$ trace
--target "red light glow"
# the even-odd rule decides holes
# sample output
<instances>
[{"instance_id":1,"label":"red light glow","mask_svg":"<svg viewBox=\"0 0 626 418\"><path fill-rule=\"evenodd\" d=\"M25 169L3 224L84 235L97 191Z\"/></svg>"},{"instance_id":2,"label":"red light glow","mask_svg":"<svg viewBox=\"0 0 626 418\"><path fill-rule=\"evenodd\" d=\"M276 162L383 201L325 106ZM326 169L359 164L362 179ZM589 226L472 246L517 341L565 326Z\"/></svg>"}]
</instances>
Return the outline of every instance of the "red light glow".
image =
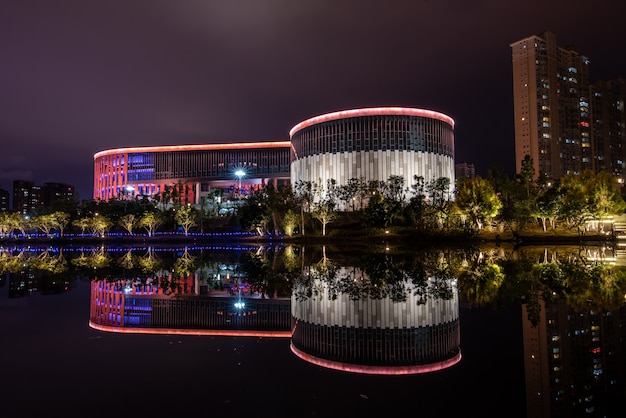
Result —
<instances>
[{"instance_id":1,"label":"red light glow","mask_svg":"<svg viewBox=\"0 0 626 418\"><path fill-rule=\"evenodd\" d=\"M454 127L454 120L450 117L441 113L429 110L412 108L394 107L377 107L375 108L368 108L347 110L330 113L314 117L306 120L296 125L291 129L289 134L290 138L298 131L309 126L329 121L334 120L352 117L371 116L393 115L416 116L437 119L447 123Z\"/></svg>"},{"instance_id":2,"label":"red light glow","mask_svg":"<svg viewBox=\"0 0 626 418\"><path fill-rule=\"evenodd\" d=\"M308 362L327 368L354 373L381 375L398 375L421 374L446 369L458 363L461 359L461 354L459 350L459 353L450 359L435 363L410 366L376 366L358 365L333 361L316 357L305 353L298 349L291 343L291 350L295 355Z\"/></svg>"},{"instance_id":3,"label":"red light glow","mask_svg":"<svg viewBox=\"0 0 626 418\"><path fill-rule=\"evenodd\" d=\"M291 143L288 141L275 141L271 142L237 143L212 144L190 145L155 146L124 148L111 149L99 152L94 155L94 160L102 156L129 153L154 152L191 151L201 151L205 150L209 151L222 150L235 150L248 149L271 148L289 148Z\"/></svg>"},{"instance_id":4,"label":"red light glow","mask_svg":"<svg viewBox=\"0 0 626 418\"><path fill-rule=\"evenodd\" d=\"M163 335L184 335L207 336L224 336L247 337L291 338L291 331L262 331L250 330L252 331L239 330L183 329L159 328L128 328L116 326L112 326L98 325L89 320L89 326L94 329L106 332L140 334Z\"/></svg>"}]
</instances>

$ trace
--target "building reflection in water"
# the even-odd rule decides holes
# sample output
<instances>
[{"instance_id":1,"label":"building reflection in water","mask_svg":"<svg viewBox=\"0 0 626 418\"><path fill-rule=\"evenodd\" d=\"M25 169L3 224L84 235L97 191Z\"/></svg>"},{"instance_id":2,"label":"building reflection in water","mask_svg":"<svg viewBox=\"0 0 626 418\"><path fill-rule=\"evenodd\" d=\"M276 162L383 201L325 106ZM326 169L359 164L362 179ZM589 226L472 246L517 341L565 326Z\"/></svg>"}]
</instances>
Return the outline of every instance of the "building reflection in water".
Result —
<instances>
[{"instance_id":1,"label":"building reflection in water","mask_svg":"<svg viewBox=\"0 0 626 418\"><path fill-rule=\"evenodd\" d=\"M368 288L371 281L367 274L359 268L340 267L334 271L334 277L325 280L318 277L304 283L297 284L292 297L292 313L294 321L291 349L296 355L305 360L324 367L353 372L375 374L415 374L444 369L457 363L461 360L458 293L455 288L450 299L424 298L419 289L408 280L393 285L400 285L404 296L401 301L393 300L390 292L377 292L375 296L386 295L382 297L367 297L367 291L360 292L360 297L355 298L353 293L332 291L342 281L352 284L351 289L361 286ZM312 287L316 292L307 292L306 286ZM298 297L307 293L312 295L308 297Z\"/></svg>"},{"instance_id":2,"label":"building reflection in water","mask_svg":"<svg viewBox=\"0 0 626 418\"><path fill-rule=\"evenodd\" d=\"M414 374L440 370L460 362L459 303L455 280L446 281L446 292L441 291L442 281L426 277L419 279L419 285L401 274L397 279L370 277L367 272L357 267L325 265L324 276L311 274L320 271L319 266L306 267L297 277L290 297L270 297L264 290L249 283L241 272L234 280L230 276L223 281L215 274L204 280L197 271L178 279L169 273L145 279L117 280L94 280L91 284L90 327L109 332L280 337L291 338L291 350L301 359L324 367L359 373L382 374ZM438 295L431 287L438 287Z\"/></svg>"},{"instance_id":3,"label":"building reflection in water","mask_svg":"<svg viewBox=\"0 0 626 418\"><path fill-rule=\"evenodd\" d=\"M195 291L203 288L197 275L191 275L182 279L175 279L171 276L159 277L142 280L93 280L91 286L90 327L104 331L161 334L225 335L236 336L290 337L290 299L266 299L264 295L247 292L243 289L209 292L204 296ZM245 286L244 282L236 281L237 286Z\"/></svg>"},{"instance_id":4,"label":"building reflection in water","mask_svg":"<svg viewBox=\"0 0 626 418\"><path fill-rule=\"evenodd\" d=\"M90 326L109 332L268 336L290 339L293 352L301 358L323 366L352 372L381 373L418 373L452 365L460 360L459 305L493 308L522 299L522 323L528 416L610 416L609 411L621 410L626 388L626 311L623 304L626 291L626 269L623 254L609 247L590 248L555 246L549 249L535 247L482 249L475 251L449 249L448 277L441 273L439 255L411 252L411 261L375 254L329 261L325 256L316 264L297 253L259 251L266 259L254 259L258 272L242 267L241 254L259 254L258 248L220 252L214 248L194 250L193 257L183 260L187 252L142 250L136 251L95 249L91 251L53 248L0 248L0 284L9 287L8 297L23 297L31 294L73 290L76 280L91 279L94 274L108 279L92 280ZM268 277L282 278L282 283L262 284Z\"/></svg>"},{"instance_id":5,"label":"building reflection in water","mask_svg":"<svg viewBox=\"0 0 626 418\"><path fill-rule=\"evenodd\" d=\"M623 260L604 247L601 257L588 251L581 257L572 257L556 249L546 250L544 260L534 266L535 271L543 270L542 279L562 276L575 285L565 292L543 288L536 293L528 293L522 308L527 417L581 416L592 417L624 416L626 365L624 355L626 351L626 309L624 305L626 276Z\"/></svg>"},{"instance_id":6,"label":"building reflection in water","mask_svg":"<svg viewBox=\"0 0 626 418\"><path fill-rule=\"evenodd\" d=\"M574 310L564 298L552 301L540 300L540 318L536 325L528 318L527 304L523 306L524 367L525 365L527 417L582 416L597 417L612 416L609 412L620 410L626 396L624 384L626 366L624 355L626 348L626 309L622 308L616 311Z\"/></svg>"}]
</instances>

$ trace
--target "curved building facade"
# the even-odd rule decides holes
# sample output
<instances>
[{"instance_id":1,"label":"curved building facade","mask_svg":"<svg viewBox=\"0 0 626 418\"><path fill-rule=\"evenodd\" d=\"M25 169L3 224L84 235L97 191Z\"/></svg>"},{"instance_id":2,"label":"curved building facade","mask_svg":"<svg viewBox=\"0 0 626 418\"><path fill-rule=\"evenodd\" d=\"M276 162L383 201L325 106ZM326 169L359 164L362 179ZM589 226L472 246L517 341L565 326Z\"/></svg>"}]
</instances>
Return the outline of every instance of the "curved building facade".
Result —
<instances>
[{"instance_id":1,"label":"curved building facade","mask_svg":"<svg viewBox=\"0 0 626 418\"><path fill-rule=\"evenodd\" d=\"M440 370L453 366L461 360L458 292L455 285L449 300L433 297L423 300L419 290L408 281L400 286L396 283L395 291L402 289L406 300L399 301L392 298L390 292L381 297L354 297L362 284L366 289L370 278L362 269L354 267L341 267L334 276L353 283L349 292L337 292L342 287L341 280L315 279L307 285L316 290L308 297L305 289L299 289L297 282L292 296L291 307L294 323L291 344L292 352L306 361L328 368L366 374L418 374ZM369 291L365 290L361 295L367 295ZM310 273L307 277L316 276Z\"/></svg>"},{"instance_id":2,"label":"curved building facade","mask_svg":"<svg viewBox=\"0 0 626 418\"><path fill-rule=\"evenodd\" d=\"M247 187L268 183L287 184L290 179L290 141L277 141L271 142L143 147L111 149L99 152L94 155L94 179L93 198L103 200L132 197L141 195L149 197L164 191L166 187L177 186L182 188L183 199L187 203L198 204L203 194L208 194L212 188ZM238 178L234 173L238 170L242 170L244 174Z\"/></svg>"},{"instance_id":3,"label":"curved building facade","mask_svg":"<svg viewBox=\"0 0 626 418\"><path fill-rule=\"evenodd\" d=\"M445 114L423 109L395 107L380 107L349 110L325 114L304 121L291 128L290 135L292 148L291 183L310 181L325 185L327 180L334 179L338 185L345 185L351 178L369 181L387 181L390 176L402 176L407 186L411 185L415 176L422 176L426 182L447 176L454 185L454 120Z\"/></svg>"}]
</instances>

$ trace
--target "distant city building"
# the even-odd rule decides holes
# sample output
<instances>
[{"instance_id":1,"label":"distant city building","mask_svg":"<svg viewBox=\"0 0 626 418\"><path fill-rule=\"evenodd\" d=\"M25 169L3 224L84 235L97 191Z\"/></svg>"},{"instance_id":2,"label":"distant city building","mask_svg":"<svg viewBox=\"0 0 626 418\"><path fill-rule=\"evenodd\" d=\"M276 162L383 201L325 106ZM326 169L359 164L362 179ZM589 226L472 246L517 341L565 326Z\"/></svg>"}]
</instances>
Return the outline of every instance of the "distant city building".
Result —
<instances>
[{"instance_id":1,"label":"distant city building","mask_svg":"<svg viewBox=\"0 0 626 418\"><path fill-rule=\"evenodd\" d=\"M75 190L74 186L63 183L44 183L44 186L37 185L32 181L18 180L13 181L13 190L12 211L24 214L30 214L43 207L51 207L57 201L73 202L75 198Z\"/></svg>"},{"instance_id":2,"label":"distant city building","mask_svg":"<svg viewBox=\"0 0 626 418\"><path fill-rule=\"evenodd\" d=\"M74 202L76 199L76 195L74 186L68 184L62 183L55 183L49 182L44 184L41 190L42 197L42 201L44 206L49 207L53 206L57 202Z\"/></svg>"},{"instance_id":3,"label":"distant city building","mask_svg":"<svg viewBox=\"0 0 626 418\"><path fill-rule=\"evenodd\" d=\"M19 212L25 215L35 211L38 207L42 206L41 197L41 187L31 181L19 180L14 180L13 185L13 189L12 210L15 212Z\"/></svg>"},{"instance_id":4,"label":"distant city building","mask_svg":"<svg viewBox=\"0 0 626 418\"><path fill-rule=\"evenodd\" d=\"M455 165L455 175L457 179L460 178L464 178L462 177L473 179L475 178L475 169L474 164L465 163L465 162L463 163L459 163Z\"/></svg>"},{"instance_id":5,"label":"distant city building","mask_svg":"<svg viewBox=\"0 0 626 418\"><path fill-rule=\"evenodd\" d=\"M10 198L10 192L6 190L0 188L0 212L8 212L10 209L10 204L9 206Z\"/></svg>"},{"instance_id":6,"label":"distant city building","mask_svg":"<svg viewBox=\"0 0 626 418\"><path fill-rule=\"evenodd\" d=\"M242 187L247 189L270 183L276 185L289 184L290 145L288 141L272 142L167 146L124 148L101 151L94 155L94 179L93 198L106 201L115 198L123 199L138 196L150 197L164 192L167 188L176 187L181 195L181 201L185 203L199 204L202 197L208 195L213 188L229 189Z\"/></svg>"},{"instance_id":7,"label":"distant city building","mask_svg":"<svg viewBox=\"0 0 626 418\"><path fill-rule=\"evenodd\" d=\"M536 175L556 179L571 173L578 174L586 170L597 172L605 170L610 171L622 181L624 173L624 145L626 141L623 81L602 82L592 86L589 79L590 62L587 57L578 53L574 47L562 47L557 44L556 34L548 31L540 35L534 35L511 44L512 52L516 170L520 171L525 156L529 155L533 160Z\"/></svg>"},{"instance_id":8,"label":"distant city building","mask_svg":"<svg viewBox=\"0 0 626 418\"><path fill-rule=\"evenodd\" d=\"M320 115L299 123L290 130L290 137L293 153L293 160L291 164L291 185L299 181L312 181L325 186L328 180L334 179L339 186L344 185L351 179L363 179L367 181L386 181L392 176L403 176L406 185L412 184L415 176L423 177L426 182L443 177L450 179L450 184L454 186L454 122L452 118L444 114L429 110L397 107L382 107L347 110Z\"/></svg>"}]
</instances>

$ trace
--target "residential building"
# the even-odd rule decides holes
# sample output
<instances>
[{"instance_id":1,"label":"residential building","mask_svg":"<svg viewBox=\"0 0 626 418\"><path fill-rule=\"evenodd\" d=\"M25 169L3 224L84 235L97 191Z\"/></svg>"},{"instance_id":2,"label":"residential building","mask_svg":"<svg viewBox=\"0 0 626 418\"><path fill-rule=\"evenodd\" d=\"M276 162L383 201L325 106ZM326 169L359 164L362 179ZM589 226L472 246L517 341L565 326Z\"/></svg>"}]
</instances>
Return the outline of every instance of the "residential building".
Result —
<instances>
[{"instance_id":1,"label":"residential building","mask_svg":"<svg viewBox=\"0 0 626 418\"><path fill-rule=\"evenodd\" d=\"M475 169L474 164L463 162L464 163L459 163L455 165L455 175L456 179L463 178L475 179Z\"/></svg>"},{"instance_id":2,"label":"residential building","mask_svg":"<svg viewBox=\"0 0 626 418\"><path fill-rule=\"evenodd\" d=\"M29 214L37 209L38 207L42 206L41 195L41 186L36 185L35 182L23 180L14 180L13 185L13 189L12 210L15 212L19 212L25 215Z\"/></svg>"},{"instance_id":3,"label":"residential building","mask_svg":"<svg viewBox=\"0 0 626 418\"><path fill-rule=\"evenodd\" d=\"M592 139L595 171L608 171L618 178L619 183L623 183L626 158L626 113L625 109L626 89L626 79L621 79L595 82L590 88L592 127Z\"/></svg>"},{"instance_id":4,"label":"residential building","mask_svg":"<svg viewBox=\"0 0 626 418\"><path fill-rule=\"evenodd\" d=\"M534 35L511 44L512 52L516 172L520 171L522 162L527 154L532 158L536 175L557 180L566 174L579 174L587 169L596 172L608 171L618 178L618 183L623 183L626 157L626 116L624 104L626 90L624 79L590 82L590 60L571 46L562 47L557 44L557 36L548 31L540 35Z\"/></svg>"},{"instance_id":5,"label":"residential building","mask_svg":"<svg viewBox=\"0 0 626 418\"><path fill-rule=\"evenodd\" d=\"M593 162L591 142L591 122L589 96L589 59L578 53L574 47L562 47L558 45L556 35L550 31L539 35L534 35L511 44L512 52L516 171L520 172L522 160L529 154L533 161L536 175L556 179L570 173L578 174L587 169L593 169Z\"/></svg>"},{"instance_id":6,"label":"residential building","mask_svg":"<svg viewBox=\"0 0 626 418\"><path fill-rule=\"evenodd\" d=\"M13 191L12 210L21 213L25 215L30 214L43 207L52 207L55 202L59 200L70 202L75 201L75 189L73 185L62 183L54 183L50 182L43 185L36 185L34 181L14 180L13 185Z\"/></svg>"}]
</instances>

